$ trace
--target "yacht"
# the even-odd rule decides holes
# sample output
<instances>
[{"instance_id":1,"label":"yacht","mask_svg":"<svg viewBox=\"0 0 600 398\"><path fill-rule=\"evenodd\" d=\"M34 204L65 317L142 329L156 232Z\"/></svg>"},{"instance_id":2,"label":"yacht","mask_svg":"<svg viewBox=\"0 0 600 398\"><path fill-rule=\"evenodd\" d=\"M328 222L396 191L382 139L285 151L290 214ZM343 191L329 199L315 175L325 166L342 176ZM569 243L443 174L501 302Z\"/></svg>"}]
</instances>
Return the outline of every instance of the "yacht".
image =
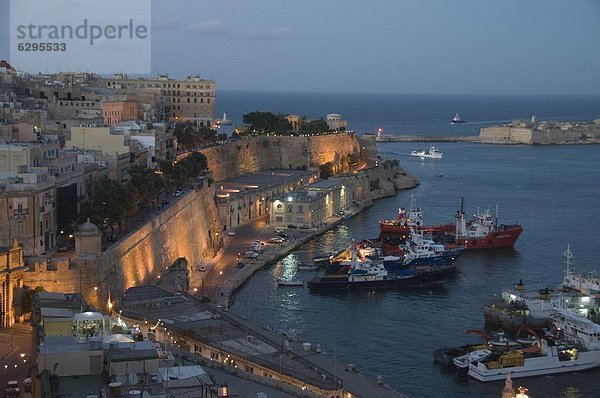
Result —
<instances>
[{"instance_id":1,"label":"yacht","mask_svg":"<svg viewBox=\"0 0 600 398\"><path fill-rule=\"evenodd\" d=\"M423 158L428 158L439 159L443 158L443 153L433 146L432 145L428 151L421 149L415 150L411 152L411 156L415 156Z\"/></svg>"}]
</instances>

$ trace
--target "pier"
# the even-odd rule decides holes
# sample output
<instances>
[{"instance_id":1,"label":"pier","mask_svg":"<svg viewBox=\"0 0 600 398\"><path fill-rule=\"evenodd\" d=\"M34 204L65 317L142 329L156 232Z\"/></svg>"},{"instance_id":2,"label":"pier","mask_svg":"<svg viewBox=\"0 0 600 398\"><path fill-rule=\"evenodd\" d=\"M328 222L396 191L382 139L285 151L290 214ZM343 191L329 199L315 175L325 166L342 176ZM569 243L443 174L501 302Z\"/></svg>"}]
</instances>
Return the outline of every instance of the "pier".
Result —
<instances>
[{"instance_id":1,"label":"pier","mask_svg":"<svg viewBox=\"0 0 600 398\"><path fill-rule=\"evenodd\" d=\"M376 135L364 135L363 138L369 140L379 143L396 142L456 142L477 143L481 142L480 136L458 136L452 135L448 136L426 135L401 135L381 134Z\"/></svg>"}]
</instances>

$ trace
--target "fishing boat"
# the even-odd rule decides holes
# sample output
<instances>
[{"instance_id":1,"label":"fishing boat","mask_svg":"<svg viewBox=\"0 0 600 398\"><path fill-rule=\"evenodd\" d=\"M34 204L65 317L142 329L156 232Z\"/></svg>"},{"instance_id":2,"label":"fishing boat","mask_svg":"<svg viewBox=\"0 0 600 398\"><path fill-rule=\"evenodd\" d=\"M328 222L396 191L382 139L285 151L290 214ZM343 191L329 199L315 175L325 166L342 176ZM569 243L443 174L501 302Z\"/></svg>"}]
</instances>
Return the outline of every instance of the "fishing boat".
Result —
<instances>
[{"instance_id":1,"label":"fishing boat","mask_svg":"<svg viewBox=\"0 0 600 398\"><path fill-rule=\"evenodd\" d=\"M562 307L573 308L596 322L600 321L600 309L595 298L600 292L599 278L592 274L578 274L574 272L573 261L573 255L568 245L564 253L566 268L564 272L563 284L557 288L551 287L526 287L521 280L512 287L503 289L501 298L493 300L483 306L484 315L486 322L497 325L507 330L516 331L524 325L528 325L538 331L549 328L552 322L551 315L553 308L558 306Z\"/></svg>"},{"instance_id":2,"label":"fishing boat","mask_svg":"<svg viewBox=\"0 0 600 398\"><path fill-rule=\"evenodd\" d=\"M497 225L497 218L498 210L496 207L496 217L492 216L489 210L482 212L478 212L473 220L467 222L464 211L461 204L461 210L456 212L455 242L464 246L468 249L484 249L513 247L523 230L522 226L518 224L507 225L503 224Z\"/></svg>"},{"instance_id":3,"label":"fishing boat","mask_svg":"<svg viewBox=\"0 0 600 398\"><path fill-rule=\"evenodd\" d=\"M570 245L567 245L567 249L564 253L566 266L563 282L563 288L588 295L595 295L600 293L600 278L595 272L591 272L579 274L574 273L573 261L574 257L570 249Z\"/></svg>"},{"instance_id":4,"label":"fishing boat","mask_svg":"<svg viewBox=\"0 0 600 398\"><path fill-rule=\"evenodd\" d=\"M462 124L466 123L461 117L459 114L460 113L456 113L452 120L451 124Z\"/></svg>"},{"instance_id":5,"label":"fishing boat","mask_svg":"<svg viewBox=\"0 0 600 398\"><path fill-rule=\"evenodd\" d=\"M471 363L476 363L485 359L491 355L492 351L488 349L479 349L453 359L453 362L456 367L460 369L464 369L468 368Z\"/></svg>"},{"instance_id":6,"label":"fishing boat","mask_svg":"<svg viewBox=\"0 0 600 398\"><path fill-rule=\"evenodd\" d=\"M298 280L289 280L277 279L277 282L278 286L302 286L304 285L302 281Z\"/></svg>"},{"instance_id":7,"label":"fishing boat","mask_svg":"<svg viewBox=\"0 0 600 398\"><path fill-rule=\"evenodd\" d=\"M453 263L465 247L457 246L451 248L444 245L435 243L432 239L424 237L423 232L415 229L411 227L410 239L404 246L405 253L402 264L404 267L408 267L418 265L432 265L449 264Z\"/></svg>"},{"instance_id":8,"label":"fishing boat","mask_svg":"<svg viewBox=\"0 0 600 398\"><path fill-rule=\"evenodd\" d=\"M342 275L331 275L313 278L308 282L308 286L311 291L328 291L347 290L370 289L385 289L420 286L431 284L442 283L450 273L454 271L453 266L423 267L419 267L403 270L397 273L389 273L381 262L368 259L361 261L358 260L358 251L352 246L352 262L349 271Z\"/></svg>"},{"instance_id":9,"label":"fishing boat","mask_svg":"<svg viewBox=\"0 0 600 398\"><path fill-rule=\"evenodd\" d=\"M547 340L541 339L539 345L525 349L510 351L496 358L469 365L468 375L480 381L485 382L505 379L509 374L513 379L517 378L575 372L600 367L600 326L583 316L566 308L555 308L552 313L552 319L556 328L564 333L564 341L557 341L555 345L549 346Z\"/></svg>"},{"instance_id":10,"label":"fishing boat","mask_svg":"<svg viewBox=\"0 0 600 398\"><path fill-rule=\"evenodd\" d=\"M415 206L416 201L414 195L411 195L411 201L410 208L408 211L403 207L399 209L396 219L379 221L380 229L380 234L387 237L390 236L407 238L410 233L410 227L414 227L417 228L423 226L423 215L421 209Z\"/></svg>"},{"instance_id":11,"label":"fishing boat","mask_svg":"<svg viewBox=\"0 0 600 398\"><path fill-rule=\"evenodd\" d=\"M443 153L433 146L431 146L427 151L423 149L421 149L415 150L411 152L411 156L414 156L424 158L440 159L443 158Z\"/></svg>"}]
</instances>

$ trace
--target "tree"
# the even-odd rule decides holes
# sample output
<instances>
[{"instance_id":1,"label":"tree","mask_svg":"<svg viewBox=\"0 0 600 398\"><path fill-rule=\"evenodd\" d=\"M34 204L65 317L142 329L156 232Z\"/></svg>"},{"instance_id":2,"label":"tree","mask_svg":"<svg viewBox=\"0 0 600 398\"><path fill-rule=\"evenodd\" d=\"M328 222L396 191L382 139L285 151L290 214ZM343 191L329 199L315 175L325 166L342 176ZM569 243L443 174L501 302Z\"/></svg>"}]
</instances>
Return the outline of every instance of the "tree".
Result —
<instances>
[{"instance_id":1,"label":"tree","mask_svg":"<svg viewBox=\"0 0 600 398\"><path fill-rule=\"evenodd\" d=\"M302 125L301 130L301 131L305 132L309 134L314 134L323 132L327 132L329 129L327 124L324 120L320 119L318 120L314 120L306 123Z\"/></svg>"},{"instance_id":2,"label":"tree","mask_svg":"<svg viewBox=\"0 0 600 398\"><path fill-rule=\"evenodd\" d=\"M292 129L292 127L285 115L279 114L276 115L270 112L252 112L243 116L243 122L251 126L251 130L255 130L259 132L273 132L282 134L286 133Z\"/></svg>"},{"instance_id":3,"label":"tree","mask_svg":"<svg viewBox=\"0 0 600 398\"><path fill-rule=\"evenodd\" d=\"M326 179L334 174L334 166L332 162L328 162L324 164L323 164L319 167L320 171L320 176L322 179Z\"/></svg>"}]
</instances>

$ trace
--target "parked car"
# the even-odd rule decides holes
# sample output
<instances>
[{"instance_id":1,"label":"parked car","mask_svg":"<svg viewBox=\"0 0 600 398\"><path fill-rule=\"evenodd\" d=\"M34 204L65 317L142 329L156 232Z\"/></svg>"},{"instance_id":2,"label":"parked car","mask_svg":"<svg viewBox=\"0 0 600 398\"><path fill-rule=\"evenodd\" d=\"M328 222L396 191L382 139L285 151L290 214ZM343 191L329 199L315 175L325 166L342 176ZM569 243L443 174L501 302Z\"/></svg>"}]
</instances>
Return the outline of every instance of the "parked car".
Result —
<instances>
[{"instance_id":1,"label":"parked car","mask_svg":"<svg viewBox=\"0 0 600 398\"><path fill-rule=\"evenodd\" d=\"M245 251L244 256L247 258L255 258L259 256L259 253L258 253L254 251L250 250L246 252Z\"/></svg>"},{"instance_id":2,"label":"parked car","mask_svg":"<svg viewBox=\"0 0 600 398\"><path fill-rule=\"evenodd\" d=\"M292 224L288 224L287 227L289 229L296 229L297 227L296 225Z\"/></svg>"},{"instance_id":3,"label":"parked car","mask_svg":"<svg viewBox=\"0 0 600 398\"><path fill-rule=\"evenodd\" d=\"M183 191L181 190L177 190L174 194L175 197L180 197L183 193Z\"/></svg>"},{"instance_id":4,"label":"parked car","mask_svg":"<svg viewBox=\"0 0 600 398\"><path fill-rule=\"evenodd\" d=\"M243 268L245 265L245 263L239 262L236 264L236 268L239 269Z\"/></svg>"},{"instance_id":5,"label":"parked car","mask_svg":"<svg viewBox=\"0 0 600 398\"><path fill-rule=\"evenodd\" d=\"M19 384L17 380L11 380L7 382L5 389L5 393L9 396L15 396L15 397L19 396L20 390Z\"/></svg>"},{"instance_id":6,"label":"parked car","mask_svg":"<svg viewBox=\"0 0 600 398\"><path fill-rule=\"evenodd\" d=\"M228 232L227 230L227 235L230 236L235 236L235 231L231 230L229 230Z\"/></svg>"},{"instance_id":7,"label":"parked car","mask_svg":"<svg viewBox=\"0 0 600 398\"><path fill-rule=\"evenodd\" d=\"M301 229L309 229L310 227L309 225L305 224L301 225L298 227Z\"/></svg>"},{"instance_id":8,"label":"parked car","mask_svg":"<svg viewBox=\"0 0 600 398\"><path fill-rule=\"evenodd\" d=\"M281 237L272 237L266 242L271 243L283 243L285 239Z\"/></svg>"}]
</instances>

